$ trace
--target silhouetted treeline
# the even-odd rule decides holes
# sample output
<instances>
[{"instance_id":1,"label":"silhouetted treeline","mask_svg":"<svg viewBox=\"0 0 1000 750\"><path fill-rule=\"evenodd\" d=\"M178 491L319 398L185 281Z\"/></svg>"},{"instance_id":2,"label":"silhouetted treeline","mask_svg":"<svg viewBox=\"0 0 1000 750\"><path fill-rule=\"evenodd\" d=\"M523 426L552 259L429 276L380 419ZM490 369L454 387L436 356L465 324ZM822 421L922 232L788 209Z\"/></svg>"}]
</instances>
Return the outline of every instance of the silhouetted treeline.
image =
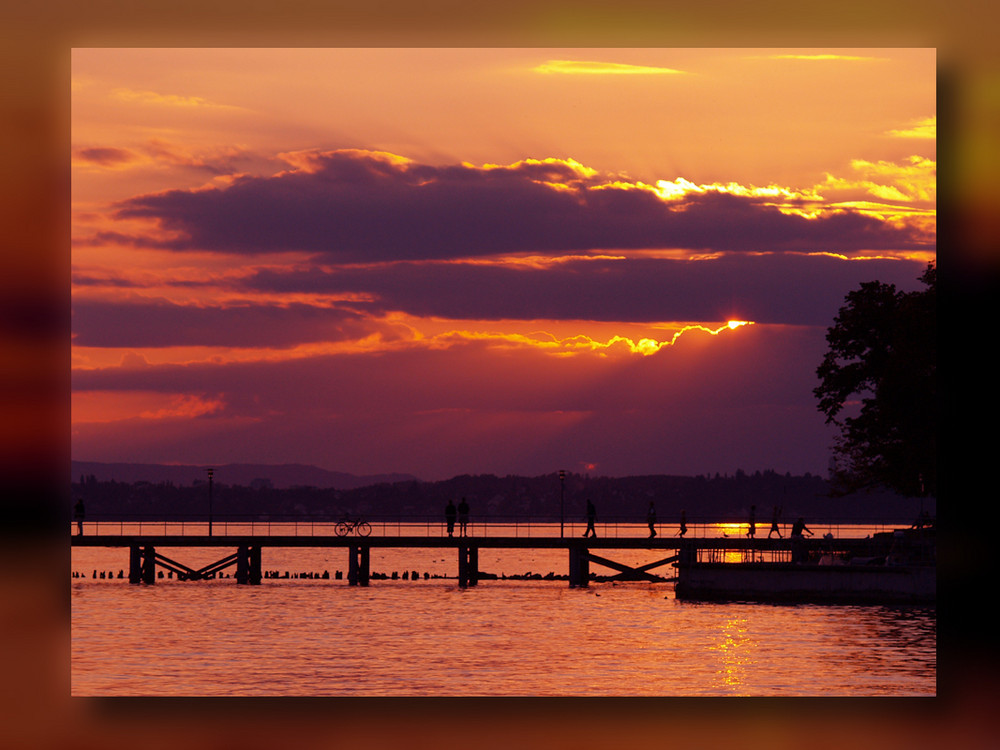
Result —
<instances>
[{"instance_id":1,"label":"silhouetted treeline","mask_svg":"<svg viewBox=\"0 0 1000 750\"><path fill-rule=\"evenodd\" d=\"M382 482L408 481L416 478L411 475L400 474L359 475L328 470L308 464L279 464L223 463L213 465L216 479L229 483L246 485L263 484L279 488L298 486L336 487L342 489L351 489ZM159 482L170 482L180 485L189 485L194 481L207 479L207 465L182 464L162 464L82 461L72 460L69 480L82 475L95 475L99 480L135 483L142 481Z\"/></svg>"},{"instance_id":2,"label":"silhouetted treeline","mask_svg":"<svg viewBox=\"0 0 1000 750\"><path fill-rule=\"evenodd\" d=\"M468 498L474 520L559 520L561 499L566 521L581 521L588 497L596 504L599 521L644 521L650 500L654 502L660 522L673 522L683 508L689 520L744 521L755 504L757 524L769 524L774 506L782 509L782 523L789 523L800 515L815 521L911 522L922 508L935 514L934 499L906 498L886 492L831 497L829 482L820 476L780 474L770 470L751 474L682 476L657 475L615 478L568 474L562 487L557 473L535 477L482 475L463 475L437 482L408 481L376 484L348 490L311 487L274 488L263 480L252 487L213 482L211 510L216 519L337 519L346 514L374 519L420 520L440 517L448 499ZM98 481L94 476L81 476L72 486L73 500L84 499L87 519L136 518L206 519L209 506L209 488L207 480L183 486L172 483Z\"/></svg>"}]
</instances>

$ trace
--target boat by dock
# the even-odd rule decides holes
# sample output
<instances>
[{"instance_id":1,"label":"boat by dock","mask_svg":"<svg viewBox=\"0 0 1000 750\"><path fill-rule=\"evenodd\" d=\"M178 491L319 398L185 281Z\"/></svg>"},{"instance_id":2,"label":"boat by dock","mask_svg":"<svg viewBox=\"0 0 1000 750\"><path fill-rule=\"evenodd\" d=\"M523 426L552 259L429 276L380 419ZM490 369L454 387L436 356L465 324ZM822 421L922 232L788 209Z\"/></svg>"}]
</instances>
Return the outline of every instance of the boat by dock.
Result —
<instances>
[{"instance_id":1,"label":"boat by dock","mask_svg":"<svg viewBox=\"0 0 1000 750\"><path fill-rule=\"evenodd\" d=\"M718 554L701 560L695 549L688 554L682 549L678 561L675 594L678 599L897 604L933 604L936 599L936 553L934 529L930 527L879 533L850 551L835 550L822 539L791 538L791 559L766 559L752 555L736 561L720 560Z\"/></svg>"}]
</instances>

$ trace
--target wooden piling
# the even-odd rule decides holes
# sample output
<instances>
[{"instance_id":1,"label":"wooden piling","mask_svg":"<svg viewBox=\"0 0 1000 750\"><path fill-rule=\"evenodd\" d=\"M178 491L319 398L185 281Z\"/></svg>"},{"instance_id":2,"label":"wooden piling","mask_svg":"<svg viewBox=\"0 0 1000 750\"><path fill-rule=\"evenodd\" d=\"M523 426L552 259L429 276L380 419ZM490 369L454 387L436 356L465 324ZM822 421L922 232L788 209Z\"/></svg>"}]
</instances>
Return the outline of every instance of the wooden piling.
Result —
<instances>
[{"instance_id":1,"label":"wooden piling","mask_svg":"<svg viewBox=\"0 0 1000 750\"><path fill-rule=\"evenodd\" d=\"M586 548L577 546L569 546L569 583L570 587L587 587L589 584L589 553Z\"/></svg>"},{"instance_id":2,"label":"wooden piling","mask_svg":"<svg viewBox=\"0 0 1000 750\"><path fill-rule=\"evenodd\" d=\"M479 576L478 565L478 546L464 545L459 545L459 563L458 578L459 586L464 588L477 585Z\"/></svg>"},{"instance_id":3,"label":"wooden piling","mask_svg":"<svg viewBox=\"0 0 1000 750\"><path fill-rule=\"evenodd\" d=\"M147 545L142 548L141 558L141 578L142 582L151 585L155 583L155 548L151 545Z\"/></svg>"},{"instance_id":4,"label":"wooden piling","mask_svg":"<svg viewBox=\"0 0 1000 750\"><path fill-rule=\"evenodd\" d=\"M371 577L370 568L370 550L366 545L365 547L353 545L349 547L349 561L348 580L350 585L355 586L368 586Z\"/></svg>"},{"instance_id":5,"label":"wooden piling","mask_svg":"<svg viewBox=\"0 0 1000 750\"><path fill-rule=\"evenodd\" d=\"M236 582L241 585L249 583L249 560L248 547L244 546L240 546L237 550L236 565Z\"/></svg>"},{"instance_id":6,"label":"wooden piling","mask_svg":"<svg viewBox=\"0 0 1000 750\"><path fill-rule=\"evenodd\" d=\"M261 547L256 545L249 548L248 563L249 563L248 578L249 585L259 585L262 577L261 568Z\"/></svg>"}]
</instances>

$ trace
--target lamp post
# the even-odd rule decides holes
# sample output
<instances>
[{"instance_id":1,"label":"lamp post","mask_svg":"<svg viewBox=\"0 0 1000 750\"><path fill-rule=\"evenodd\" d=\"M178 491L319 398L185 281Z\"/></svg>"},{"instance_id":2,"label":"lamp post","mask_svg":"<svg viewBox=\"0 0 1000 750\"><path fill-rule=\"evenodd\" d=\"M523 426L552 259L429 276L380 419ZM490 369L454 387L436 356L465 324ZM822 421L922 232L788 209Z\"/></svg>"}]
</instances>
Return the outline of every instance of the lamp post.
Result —
<instances>
[{"instance_id":1,"label":"lamp post","mask_svg":"<svg viewBox=\"0 0 1000 750\"><path fill-rule=\"evenodd\" d=\"M924 498L925 492L924 481L922 473L918 473L919 488L920 504L920 517L921 521L923 520L924 508Z\"/></svg>"},{"instance_id":2,"label":"lamp post","mask_svg":"<svg viewBox=\"0 0 1000 750\"><path fill-rule=\"evenodd\" d=\"M566 473L565 470L559 469L560 489L560 538L563 538L564 534L564 495L565 477Z\"/></svg>"},{"instance_id":3,"label":"lamp post","mask_svg":"<svg viewBox=\"0 0 1000 750\"><path fill-rule=\"evenodd\" d=\"M209 487L209 514L208 535L212 537L213 525L212 502L213 478L214 468L208 468L207 470Z\"/></svg>"}]
</instances>

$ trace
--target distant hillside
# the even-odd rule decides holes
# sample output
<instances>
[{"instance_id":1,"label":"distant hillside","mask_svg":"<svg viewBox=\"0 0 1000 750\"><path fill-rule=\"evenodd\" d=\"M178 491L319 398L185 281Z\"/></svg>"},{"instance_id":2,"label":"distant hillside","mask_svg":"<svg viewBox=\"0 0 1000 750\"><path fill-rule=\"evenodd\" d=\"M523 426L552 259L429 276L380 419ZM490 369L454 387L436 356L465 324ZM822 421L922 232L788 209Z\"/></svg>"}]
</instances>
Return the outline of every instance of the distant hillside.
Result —
<instances>
[{"instance_id":1,"label":"distant hillside","mask_svg":"<svg viewBox=\"0 0 1000 750\"><path fill-rule=\"evenodd\" d=\"M269 480L274 488L283 489L298 486L308 486L346 490L388 482L412 481L417 478L407 474L388 474L360 476L348 473L329 471L311 465L295 464L270 465L266 464L226 464L211 466L214 470L213 480L220 484L250 486L254 480L263 479ZM78 482L81 476L94 476L98 481L139 482L171 482L177 485L190 485L196 481L207 481L206 466L127 463L107 463L83 461L71 461L71 482Z\"/></svg>"}]
</instances>

